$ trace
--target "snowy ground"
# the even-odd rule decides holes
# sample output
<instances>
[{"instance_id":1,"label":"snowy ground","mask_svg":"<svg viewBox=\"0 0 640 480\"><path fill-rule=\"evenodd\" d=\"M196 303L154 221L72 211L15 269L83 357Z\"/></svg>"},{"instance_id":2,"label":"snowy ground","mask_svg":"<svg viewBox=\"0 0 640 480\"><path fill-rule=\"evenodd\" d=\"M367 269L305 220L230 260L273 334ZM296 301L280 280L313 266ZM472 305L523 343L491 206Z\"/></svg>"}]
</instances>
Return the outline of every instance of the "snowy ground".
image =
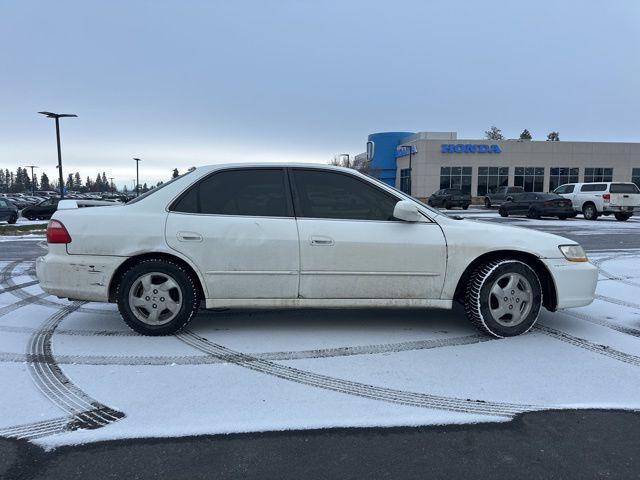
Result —
<instances>
[{"instance_id":1,"label":"snowy ground","mask_svg":"<svg viewBox=\"0 0 640 480\"><path fill-rule=\"evenodd\" d=\"M640 250L591 253L591 258L601 269L597 300L590 306L557 313L543 311L537 328L525 336L497 341L481 335L466 322L462 311L244 311L201 312L186 332L174 337L154 338L135 335L124 326L114 305L69 302L45 295L35 281L32 258L3 261L0 249L0 380L5 387L0 393L0 436L26 437L46 447L108 439L351 426L388 426L507 421L520 412L556 408L609 408L640 409ZM586 227L608 229L606 223L590 223Z\"/></svg>"}]
</instances>

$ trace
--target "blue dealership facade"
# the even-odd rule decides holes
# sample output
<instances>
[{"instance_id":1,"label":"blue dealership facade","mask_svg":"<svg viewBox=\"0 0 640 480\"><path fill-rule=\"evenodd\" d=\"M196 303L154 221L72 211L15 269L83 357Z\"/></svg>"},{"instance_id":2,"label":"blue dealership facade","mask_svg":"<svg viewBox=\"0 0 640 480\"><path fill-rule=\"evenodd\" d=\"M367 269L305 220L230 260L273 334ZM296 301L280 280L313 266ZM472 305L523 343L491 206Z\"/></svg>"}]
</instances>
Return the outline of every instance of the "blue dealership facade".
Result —
<instances>
[{"instance_id":1,"label":"blue dealership facade","mask_svg":"<svg viewBox=\"0 0 640 480\"><path fill-rule=\"evenodd\" d=\"M527 191L550 191L563 183L589 181L634 181L640 184L640 143L634 143L513 140L457 139L457 132L416 132L398 131L374 133L367 137L366 152L357 156L361 160L366 159L370 173L386 183L422 199L443 188L456 188L469 193L474 197L482 197L487 193L499 186L522 186Z\"/></svg>"}]
</instances>

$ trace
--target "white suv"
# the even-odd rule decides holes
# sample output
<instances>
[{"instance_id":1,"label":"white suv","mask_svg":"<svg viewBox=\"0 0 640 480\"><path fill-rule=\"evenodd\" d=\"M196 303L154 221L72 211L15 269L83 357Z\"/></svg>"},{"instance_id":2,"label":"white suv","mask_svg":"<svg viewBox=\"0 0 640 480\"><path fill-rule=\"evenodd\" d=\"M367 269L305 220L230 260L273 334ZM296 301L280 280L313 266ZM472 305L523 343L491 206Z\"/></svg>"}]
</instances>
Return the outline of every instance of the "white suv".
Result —
<instances>
[{"instance_id":1,"label":"white suv","mask_svg":"<svg viewBox=\"0 0 640 480\"><path fill-rule=\"evenodd\" d=\"M533 327L542 305L550 310L587 305L593 301L598 273L577 242L543 232L449 217L382 183L350 169L304 164L241 164L200 167L126 204L91 208L58 209L47 228L48 255L38 258L36 267L41 286L48 293L73 299L117 303L124 321L137 332L152 335L171 334L185 326L203 302L206 308L372 308L423 307L451 309L455 300L463 304L469 319L482 330L499 337L521 334Z\"/></svg>"},{"instance_id":2,"label":"white suv","mask_svg":"<svg viewBox=\"0 0 640 480\"><path fill-rule=\"evenodd\" d=\"M607 215L614 214L616 219L620 221L626 221L632 216L635 207L640 207L640 189L634 183L626 182L594 182L590 183L574 183L561 185L554 190L555 193L571 200L575 211L583 213L585 219L596 220L600 214Z\"/></svg>"}]
</instances>

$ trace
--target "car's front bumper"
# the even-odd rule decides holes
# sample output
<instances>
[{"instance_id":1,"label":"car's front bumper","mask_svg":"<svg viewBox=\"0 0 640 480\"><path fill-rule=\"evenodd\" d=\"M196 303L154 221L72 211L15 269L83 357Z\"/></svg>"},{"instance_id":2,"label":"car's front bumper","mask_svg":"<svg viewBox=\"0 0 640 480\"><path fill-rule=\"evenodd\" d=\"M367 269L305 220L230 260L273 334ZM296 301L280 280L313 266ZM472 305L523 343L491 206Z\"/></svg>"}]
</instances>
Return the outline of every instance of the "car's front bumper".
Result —
<instances>
[{"instance_id":1,"label":"car's front bumper","mask_svg":"<svg viewBox=\"0 0 640 480\"><path fill-rule=\"evenodd\" d=\"M556 259L542 259L552 276L555 284L557 296L557 308L561 309L589 305L594 300L598 277L598 268L589 262L572 262L562 258Z\"/></svg>"},{"instance_id":2,"label":"car's front bumper","mask_svg":"<svg viewBox=\"0 0 640 480\"><path fill-rule=\"evenodd\" d=\"M64 246L50 245L50 251L47 255L36 260L36 273L42 289L46 292L59 297L93 301L108 301L110 282L115 271L122 262L126 260L126 257L104 256L70 255L60 252L54 252Z\"/></svg>"}]
</instances>

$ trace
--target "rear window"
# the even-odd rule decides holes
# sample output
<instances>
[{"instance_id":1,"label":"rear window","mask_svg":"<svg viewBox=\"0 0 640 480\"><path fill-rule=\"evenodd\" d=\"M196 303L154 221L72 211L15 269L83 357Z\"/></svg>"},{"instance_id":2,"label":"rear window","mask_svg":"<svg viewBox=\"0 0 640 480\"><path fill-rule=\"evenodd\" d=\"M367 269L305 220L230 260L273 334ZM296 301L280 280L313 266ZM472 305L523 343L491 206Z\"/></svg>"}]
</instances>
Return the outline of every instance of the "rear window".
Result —
<instances>
[{"instance_id":1,"label":"rear window","mask_svg":"<svg viewBox=\"0 0 640 480\"><path fill-rule=\"evenodd\" d=\"M635 184L631 183L613 183L610 187L610 193L640 193L640 189Z\"/></svg>"},{"instance_id":2,"label":"rear window","mask_svg":"<svg viewBox=\"0 0 640 480\"><path fill-rule=\"evenodd\" d=\"M591 192L606 191L607 187L607 184L583 184L580 190L582 192Z\"/></svg>"}]
</instances>

